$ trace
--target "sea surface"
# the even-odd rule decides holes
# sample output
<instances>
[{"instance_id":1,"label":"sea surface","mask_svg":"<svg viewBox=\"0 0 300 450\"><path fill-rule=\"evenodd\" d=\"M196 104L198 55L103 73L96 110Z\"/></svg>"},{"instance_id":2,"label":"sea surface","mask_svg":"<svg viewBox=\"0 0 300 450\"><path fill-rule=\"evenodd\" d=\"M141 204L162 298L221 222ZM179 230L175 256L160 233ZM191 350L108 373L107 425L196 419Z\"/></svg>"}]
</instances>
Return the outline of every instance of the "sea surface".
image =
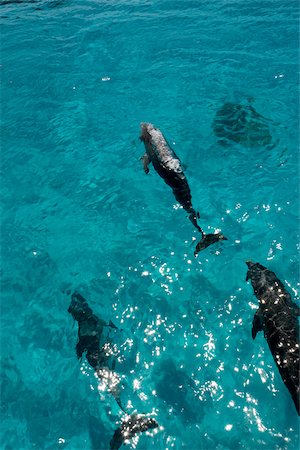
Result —
<instances>
[{"instance_id":1,"label":"sea surface","mask_svg":"<svg viewBox=\"0 0 300 450\"><path fill-rule=\"evenodd\" d=\"M118 354L115 371L122 377L127 411L152 414L160 424L157 433L143 434L128 443L127 450L298 449L299 440L299 420L289 393L283 383L262 333L253 341L251 335L252 320L259 303L246 279L246 260L257 261L274 271L290 292L295 302L299 302L299 41L299 4L297 0L211 0L48 0L25 1L1 0L1 281L1 450L108 449L111 437L124 416L110 392L102 391L84 356L80 362L76 357L77 325L68 312L70 294L77 289L86 299L97 316L118 326L113 335ZM160 129L181 160L191 189L194 208L201 213L200 224L206 233L221 230L228 240L208 247L195 258L193 253L200 236L177 203L171 190L152 168L146 176L140 160L145 148L138 138L142 121L151 122ZM244 129L242 137L232 141L225 122L223 139L216 135L213 123L223 105L241 105L242 111L255 110L257 121ZM253 129L258 131L259 138L252 140Z\"/></svg>"}]
</instances>

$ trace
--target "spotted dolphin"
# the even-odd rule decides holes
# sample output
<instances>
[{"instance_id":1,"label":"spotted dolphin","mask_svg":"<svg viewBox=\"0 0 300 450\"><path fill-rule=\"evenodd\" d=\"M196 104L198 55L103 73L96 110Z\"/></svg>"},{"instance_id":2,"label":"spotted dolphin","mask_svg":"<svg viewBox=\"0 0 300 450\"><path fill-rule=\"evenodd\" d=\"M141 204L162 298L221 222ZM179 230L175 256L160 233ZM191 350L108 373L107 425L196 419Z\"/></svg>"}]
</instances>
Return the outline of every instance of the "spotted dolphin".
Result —
<instances>
[{"instance_id":1,"label":"spotted dolphin","mask_svg":"<svg viewBox=\"0 0 300 450\"><path fill-rule=\"evenodd\" d=\"M195 256L201 250L215 242L226 239L222 234L218 233L206 235L203 230L198 224L197 220L200 216L199 212L196 212L192 205L192 198L190 188L186 177L183 171L182 165L180 160L166 140L161 131L150 123L141 123L141 133L140 140L144 143L146 151L142 158L145 173L149 174L149 164L152 163L155 170L161 177L171 188L176 199L189 215L189 219L201 234L202 238L194 251Z\"/></svg>"},{"instance_id":2,"label":"spotted dolphin","mask_svg":"<svg viewBox=\"0 0 300 450\"><path fill-rule=\"evenodd\" d=\"M258 332L263 331L274 360L277 366L283 381L290 393L298 413L300 416L300 391L299 380L300 364L299 341L299 326L297 316L300 316L300 308L292 300L290 295L285 288L283 284L272 271L260 264L247 261L248 270L247 272L246 281L250 280L255 294L259 301L259 307L254 316L252 327L252 338L255 339Z\"/></svg>"}]
</instances>

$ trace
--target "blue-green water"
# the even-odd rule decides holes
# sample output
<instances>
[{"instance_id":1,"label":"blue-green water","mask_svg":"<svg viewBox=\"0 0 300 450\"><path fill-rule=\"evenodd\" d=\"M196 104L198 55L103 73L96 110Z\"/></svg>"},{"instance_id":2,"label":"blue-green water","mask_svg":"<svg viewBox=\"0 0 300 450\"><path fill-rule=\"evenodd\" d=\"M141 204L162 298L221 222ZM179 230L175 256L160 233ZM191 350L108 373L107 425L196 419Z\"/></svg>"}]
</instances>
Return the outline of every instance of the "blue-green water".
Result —
<instances>
[{"instance_id":1,"label":"blue-green water","mask_svg":"<svg viewBox=\"0 0 300 450\"><path fill-rule=\"evenodd\" d=\"M299 421L289 394L280 377L262 334L252 341L251 322L258 303L245 279L247 258L261 262L276 273L298 302L299 298L299 200L298 15L298 1L217 0L213 2L190 0L113 0L1 1L1 188L1 311L2 403L1 448L6 450L31 449L107 449L113 432L123 416L109 393L98 393L93 371L84 360L78 363L75 352L77 329L67 311L70 300L65 291L76 288L87 298L96 315L123 328L115 338L121 354L115 370L124 375L128 409L154 414L162 429L152 437L144 435L127 448L148 449L296 449L299 442ZM202 213L200 223L206 231L222 230L228 241L205 250L196 260L192 254L198 234L177 204L171 191L152 169L146 177L139 160L145 149L138 140L140 121L151 121L161 129L183 162L192 193L194 207ZM251 147L232 142L225 146L219 144L211 126L217 111L226 102L249 103L267 119L273 143Z\"/></svg>"}]
</instances>

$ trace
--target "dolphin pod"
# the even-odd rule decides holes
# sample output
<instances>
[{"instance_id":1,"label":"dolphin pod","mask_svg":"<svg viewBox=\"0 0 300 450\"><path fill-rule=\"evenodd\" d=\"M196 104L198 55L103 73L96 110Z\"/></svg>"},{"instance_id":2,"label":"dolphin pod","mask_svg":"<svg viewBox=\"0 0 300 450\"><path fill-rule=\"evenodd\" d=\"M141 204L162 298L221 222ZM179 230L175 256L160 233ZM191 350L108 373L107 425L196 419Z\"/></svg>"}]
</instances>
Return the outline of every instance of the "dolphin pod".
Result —
<instances>
[{"instance_id":1,"label":"dolphin pod","mask_svg":"<svg viewBox=\"0 0 300 450\"><path fill-rule=\"evenodd\" d=\"M189 219L199 232L201 233L202 237L196 247L194 253L195 257L199 252L212 244L221 240L228 240L222 233L206 234L198 224L197 220L200 216L199 212L196 212L192 205L192 200L190 188L186 177L183 171L181 161L168 143L161 131L150 123L141 123L141 134L140 139L143 141L146 151L142 158L145 173L149 174L149 164L151 163L156 171L160 176L172 189L175 198L189 215Z\"/></svg>"},{"instance_id":2,"label":"dolphin pod","mask_svg":"<svg viewBox=\"0 0 300 450\"><path fill-rule=\"evenodd\" d=\"M254 316L252 324L252 338L255 339L258 332L263 331L271 353L284 383L289 391L297 411L300 416L300 397L299 374L300 365L298 316L300 315L300 308L293 301L282 283L273 272L260 264L247 261L248 270L246 277L246 282L250 280L255 294L259 302L259 307ZM83 296L75 291L71 297L71 301L68 311L78 324L78 341L76 345L77 358L80 359L84 353L89 364L94 370L99 380L105 384L108 392L113 396L119 407L125 415L120 426L116 429L110 442L110 450L117 450L137 434L160 427L155 419L144 414L128 414L121 400L122 387L119 375L115 372L116 356L112 350L109 334L112 330L117 328L111 321L107 323L95 315ZM196 246L194 253L195 256L210 245L222 240L227 240L222 233L206 234L198 223L201 215L193 208L190 188L180 160L168 143L161 131L150 123L141 123L141 133L140 138L145 147L145 153L142 158L145 174L149 173L149 167L151 163L158 174L171 188L176 199L188 214L191 222L201 234L201 239Z\"/></svg>"},{"instance_id":3,"label":"dolphin pod","mask_svg":"<svg viewBox=\"0 0 300 450\"><path fill-rule=\"evenodd\" d=\"M299 333L298 318L300 309L291 299L290 294L285 290L284 286L274 273L258 263L248 261L247 282L250 278L256 296L260 301L260 306L253 319L252 336L254 340L257 332L263 330L269 347L282 378L291 395L299 415L300 390L299 381L300 362L299 351ZM191 221L202 235L202 239L198 243L194 252L195 256L210 245L220 240L226 240L223 234L219 233L206 235L197 222L201 215L193 209L190 189L182 167L181 161L170 146L160 130L150 123L142 122L140 140L144 143L146 153L142 156L145 174L149 173L149 164L152 163L155 170L172 189L176 199L188 214ZM264 133L265 143L269 143L271 139L266 125L259 121L262 117L250 106L245 107L245 111L239 106L227 103L223 108L224 116L218 112L218 127L214 130L219 133L223 132L223 124L226 130L228 115L230 115L230 124L233 130L238 125L240 134L246 135L249 130L241 128L240 122L234 117L233 112L248 114L257 121L256 127L252 125L251 131L257 130ZM234 140L236 135L232 134L230 139Z\"/></svg>"}]
</instances>

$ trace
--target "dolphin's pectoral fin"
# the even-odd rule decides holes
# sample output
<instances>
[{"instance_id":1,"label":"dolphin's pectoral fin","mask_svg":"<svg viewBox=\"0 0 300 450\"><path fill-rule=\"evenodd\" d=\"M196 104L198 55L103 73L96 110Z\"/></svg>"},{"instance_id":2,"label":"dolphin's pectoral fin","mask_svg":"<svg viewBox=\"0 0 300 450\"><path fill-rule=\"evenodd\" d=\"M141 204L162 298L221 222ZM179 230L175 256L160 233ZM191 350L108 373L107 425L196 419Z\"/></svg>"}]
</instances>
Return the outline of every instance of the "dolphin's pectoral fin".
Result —
<instances>
[{"instance_id":1,"label":"dolphin's pectoral fin","mask_svg":"<svg viewBox=\"0 0 300 450\"><path fill-rule=\"evenodd\" d=\"M220 233L208 234L207 235L202 232L202 239L200 240L196 246L194 253L194 256L198 256L197 255L200 251L217 242L221 240L227 240L227 239L224 235Z\"/></svg>"},{"instance_id":2,"label":"dolphin's pectoral fin","mask_svg":"<svg viewBox=\"0 0 300 450\"><path fill-rule=\"evenodd\" d=\"M143 163L143 167L146 174L150 173L149 172L149 167L148 167L151 162L149 155L146 152L141 158L141 159Z\"/></svg>"},{"instance_id":3,"label":"dolphin's pectoral fin","mask_svg":"<svg viewBox=\"0 0 300 450\"><path fill-rule=\"evenodd\" d=\"M252 336L253 340L254 340L258 332L263 330L263 317L262 313L260 309L258 309L255 314L253 319L252 326Z\"/></svg>"}]
</instances>

